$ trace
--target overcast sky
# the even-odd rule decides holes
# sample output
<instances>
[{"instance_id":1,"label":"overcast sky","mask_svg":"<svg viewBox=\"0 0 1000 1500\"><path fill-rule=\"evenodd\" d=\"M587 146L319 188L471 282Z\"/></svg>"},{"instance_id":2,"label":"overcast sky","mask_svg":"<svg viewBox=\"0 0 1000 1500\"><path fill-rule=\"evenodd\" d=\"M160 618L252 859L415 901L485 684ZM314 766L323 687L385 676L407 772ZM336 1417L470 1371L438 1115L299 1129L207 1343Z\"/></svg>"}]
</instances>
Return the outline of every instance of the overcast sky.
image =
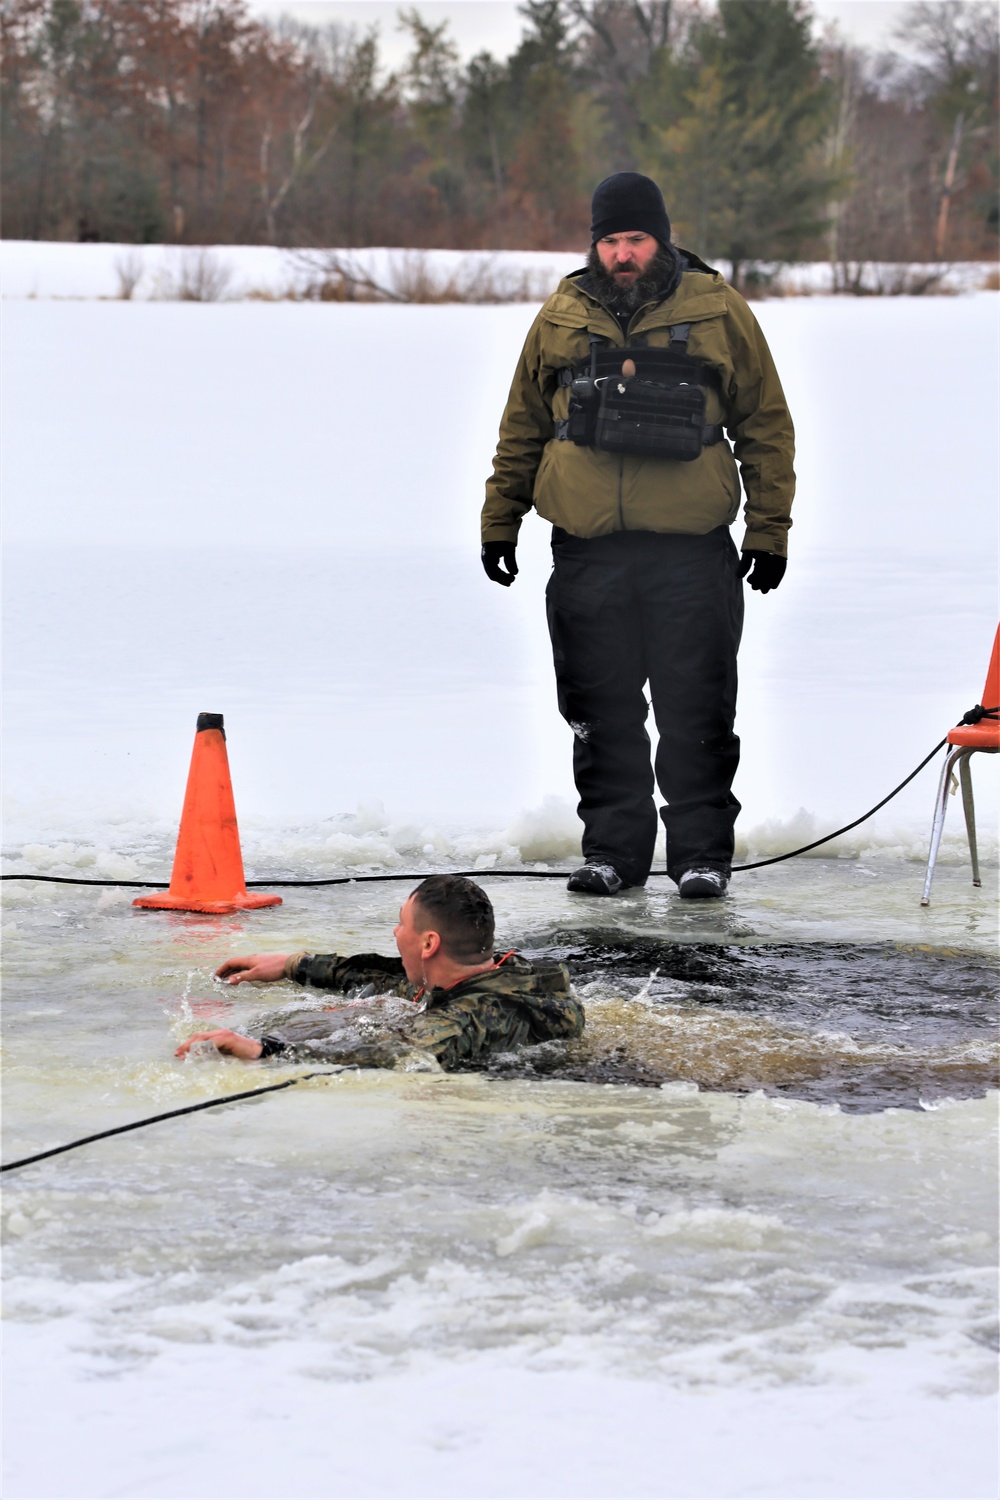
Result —
<instances>
[{"instance_id":1,"label":"overcast sky","mask_svg":"<svg viewBox=\"0 0 1000 1500\"><path fill-rule=\"evenodd\" d=\"M514 0L410 0L429 24L448 20L451 35L465 59L484 49L504 58L516 48L524 24ZM337 21L364 29L376 23L380 32L382 61L390 68L400 65L408 49L407 36L398 29L397 17L402 0L249 0L250 7L257 15L275 17L284 12L316 25ZM893 32L908 7L908 0L813 0L813 8L821 22L834 21L849 40L876 49L890 44Z\"/></svg>"}]
</instances>

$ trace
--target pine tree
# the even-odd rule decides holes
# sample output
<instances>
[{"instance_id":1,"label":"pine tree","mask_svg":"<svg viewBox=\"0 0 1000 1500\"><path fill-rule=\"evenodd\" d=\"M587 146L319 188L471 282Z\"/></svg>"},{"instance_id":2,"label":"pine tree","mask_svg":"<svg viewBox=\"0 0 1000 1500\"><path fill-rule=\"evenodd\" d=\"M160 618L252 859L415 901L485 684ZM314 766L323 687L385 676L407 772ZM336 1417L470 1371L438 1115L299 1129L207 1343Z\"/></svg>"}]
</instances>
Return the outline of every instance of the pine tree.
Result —
<instances>
[{"instance_id":1,"label":"pine tree","mask_svg":"<svg viewBox=\"0 0 1000 1500\"><path fill-rule=\"evenodd\" d=\"M426 212L429 218L455 220L464 207L464 175L461 168L461 144L456 129L459 76L459 54L448 33L447 20L435 26L424 22L416 8L399 11L399 26L410 33L413 45L401 76L411 129L424 158L415 164L414 176L426 183L428 191Z\"/></svg>"},{"instance_id":2,"label":"pine tree","mask_svg":"<svg viewBox=\"0 0 1000 1500\"><path fill-rule=\"evenodd\" d=\"M719 0L717 14L694 33L686 78L672 122L649 119L651 146L647 168L660 178L680 238L700 253L729 259L735 284L741 284L747 260L791 260L824 229L825 209L838 175L822 150L833 112L832 91L820 75L818 54L811 39L809 14L800 0ZM670 80L676 100L676 72Z\"/></svg>"},{"instance_id":3,"label":"pine tree","mask_svg":"<svg viewBox=\"0 0 1000 1500\"><path fill-rule=\"evenodd\" d=\"M495 204L503 193L505 182L505 164L509 157L509 141L513 133L507 99L509 85L506 66L484 50L470 60L465 73L460 128L469 178L490 184L489 198Z\"/></svg>"},{"instance_id":4,"label":"pine tree","mask_svg":"<svg viewBox=\"0 0 1000 1500\"><path fill-rule=\"evenodd\" d=\"M582 165L577 143L578 82L575 65L575 44L560 0L526 0L518 9L529 25L508 65L507 104L517 125L508 177L514 199L513 210L539 243L554 247L563 244L583 219L585 196L581 190Z\"/></svg>"}]
</instances>

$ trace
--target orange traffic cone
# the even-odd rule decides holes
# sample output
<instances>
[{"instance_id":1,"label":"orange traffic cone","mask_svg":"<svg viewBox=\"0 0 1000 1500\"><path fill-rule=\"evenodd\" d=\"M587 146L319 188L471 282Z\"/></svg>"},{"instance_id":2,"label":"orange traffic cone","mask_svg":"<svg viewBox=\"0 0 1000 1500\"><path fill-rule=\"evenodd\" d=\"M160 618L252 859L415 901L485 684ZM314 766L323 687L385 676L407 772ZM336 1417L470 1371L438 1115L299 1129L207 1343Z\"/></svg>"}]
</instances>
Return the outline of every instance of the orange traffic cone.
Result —
<instances>
[{"instance_id":1,"label":"orange traffic cone","mask_svg":"<svg viewBox=\"0 0 1000 1500\"><path fill-rule=\"evenodd\" d=\"M198 719L169 891L135 899L134 907L212 913L224 913L281 904L281 896L247 892L221 714L201 713Z\"/></svg>"}]
</instances>

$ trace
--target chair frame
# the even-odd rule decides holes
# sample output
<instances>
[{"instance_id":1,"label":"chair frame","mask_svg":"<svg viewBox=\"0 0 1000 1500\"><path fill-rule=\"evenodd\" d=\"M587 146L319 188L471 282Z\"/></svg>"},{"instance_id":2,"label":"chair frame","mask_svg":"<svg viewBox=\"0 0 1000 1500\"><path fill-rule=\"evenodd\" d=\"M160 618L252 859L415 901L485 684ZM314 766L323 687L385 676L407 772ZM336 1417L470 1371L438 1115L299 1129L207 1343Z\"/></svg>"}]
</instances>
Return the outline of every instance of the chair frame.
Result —
<instances>
[{"instance_id":1,"label":"chair frame","mask_svg":"<svg viewBox=\"0 0 1000 1500\"><path fill-rule=\"evenodd\" d=\"M970 763L973 754L998 754L997 748L986 746L949 745L938 788L928 860L920 906L928 906L936 861L942 836L949 797L953 789L951 783L956 767L961 788L966 827L970 851L974 887L981 887L976 832L975 813Z\"/></svg>"}]
</instances>

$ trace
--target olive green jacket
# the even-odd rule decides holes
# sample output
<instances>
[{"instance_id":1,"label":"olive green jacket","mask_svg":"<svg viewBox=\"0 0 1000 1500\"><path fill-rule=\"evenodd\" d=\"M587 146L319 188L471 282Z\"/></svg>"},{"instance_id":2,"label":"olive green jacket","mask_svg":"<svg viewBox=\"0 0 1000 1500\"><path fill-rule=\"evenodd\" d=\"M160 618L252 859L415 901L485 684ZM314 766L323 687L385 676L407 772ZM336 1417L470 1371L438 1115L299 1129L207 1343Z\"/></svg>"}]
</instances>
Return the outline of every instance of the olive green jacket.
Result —
<instances>
[{"instance_id":1,"label":"olive green jacket","mask_svg":"<svg viewBox=\"0 0 1000 1500\"><path fill-rule=\"evenodd\" d=\"M644 335L648 347L668 347L670 325L691 323L687 352L719 372L719 389L708 385L706 423L723 423L733 446L724 441L704 448L697 459L687 462L614 454L554 438L554 423L568 417L569 389L558 384L558 372L588 357L590 330L619 347L627 341L617 320L587 288L589 274L582 271L562 280L531 326L514 376L482 515L483 542L515 542L522 517L533 506L541 517L577 537L588 538L623 530L703 534L737 519L741 477L746 495L744 547L785 556L794 486L792 424L769 348L747 303L720 275L689 256L696 269L686 270L676 291L663 301L644 304L631 318L628 335Z\"/></svg>"},{"instance_id":2,"label":"olive green jacket","mask_svg":"<svg viewBox=\"0 0 1000 1500\"><path fill-rule=\"evenodd\" d=\"M282 1018L282 1023L262 1035L265 1057L278 1053L365 1067L393 1067L416 1052L430 1053L445 1070L476 1064L490 1054L555 1038L576 1037L583 1031L584 1009L572 993L567 968L558 962L531 961L515 953L507 955L494 969L470 977L447 989L433 988L425 992L407 981L401 960L368 953L346 958L335 955L294 954L286 966L286 975L301 984L357 996L355 1003L328 1011L313 1010ZM365 1005L368 996L396 996L410 1004L392 1007L375 1000Z\"/></svg>"}]
</instances>

